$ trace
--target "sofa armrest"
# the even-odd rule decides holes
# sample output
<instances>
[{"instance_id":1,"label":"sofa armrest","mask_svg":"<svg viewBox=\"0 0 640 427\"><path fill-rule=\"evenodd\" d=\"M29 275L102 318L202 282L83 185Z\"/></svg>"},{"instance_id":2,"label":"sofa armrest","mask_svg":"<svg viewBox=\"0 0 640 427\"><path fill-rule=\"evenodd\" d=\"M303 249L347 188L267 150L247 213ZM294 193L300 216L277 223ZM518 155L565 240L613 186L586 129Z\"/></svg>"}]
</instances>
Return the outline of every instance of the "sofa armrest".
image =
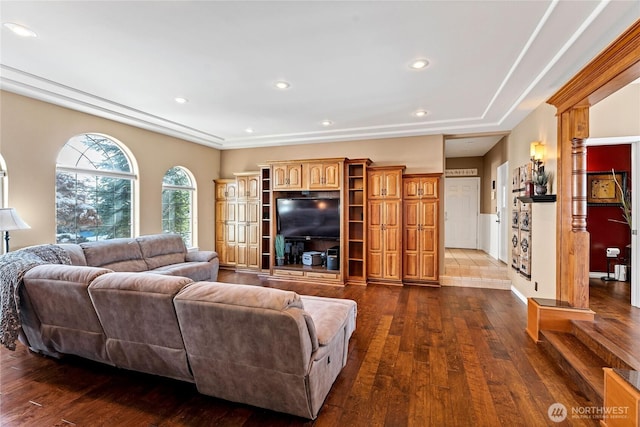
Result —
<instances>
[{"instance_id":1,"label":"sofa armrest","mask_svg":"<svg viewBox=\"0 0 640 427\"><path fill-rule=\"evenodd\" d=\"M213 251L201 251L197 251L187 252L185 261L190 262L209 262L213 259L218 258L217 252Z\"/></svg>"}]
</instances>

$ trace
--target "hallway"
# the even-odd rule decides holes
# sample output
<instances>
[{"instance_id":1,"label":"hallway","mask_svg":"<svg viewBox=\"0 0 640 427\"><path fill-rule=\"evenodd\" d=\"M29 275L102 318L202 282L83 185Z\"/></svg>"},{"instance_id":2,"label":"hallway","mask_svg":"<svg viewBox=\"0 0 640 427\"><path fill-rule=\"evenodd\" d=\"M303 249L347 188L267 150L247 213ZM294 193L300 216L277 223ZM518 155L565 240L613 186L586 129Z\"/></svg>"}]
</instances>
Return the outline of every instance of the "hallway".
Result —
<instances>
[{"instance_id":1,"label":"hallway","mask_svg":"<svg viewBox=\"0 0 640 427\"><path fill-rule=\"evenodd\" d=\"M441 286L456 286L482 288L510 290L511 286L511 282L508 276L508 266L504 263L493 258L485 252L480 250L467 249L445 248L444 274L441 275L440 282Z\"/></svg>"}]
</instances>

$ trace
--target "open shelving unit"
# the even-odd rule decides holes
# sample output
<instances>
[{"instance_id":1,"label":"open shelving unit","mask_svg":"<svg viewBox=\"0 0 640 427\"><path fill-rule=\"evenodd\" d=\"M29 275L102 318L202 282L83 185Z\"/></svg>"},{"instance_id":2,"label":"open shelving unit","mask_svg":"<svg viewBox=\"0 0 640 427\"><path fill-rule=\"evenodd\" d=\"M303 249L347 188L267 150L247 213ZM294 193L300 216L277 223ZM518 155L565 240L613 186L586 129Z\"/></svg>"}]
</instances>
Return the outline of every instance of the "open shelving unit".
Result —
<instances>
[{"instance_id":1,"label":"open shelving unit","mask_svg":"<svg viewBox=\"0 0 640 427\"><path fill-rule=\"evenodd\" d=\"M269 165L260 165L261 191L261 216L262 220L261 227L261 253L260 268L262 272L269 272L271 264L271 253L272 247L270 233L271 235L271 170Z\"/></svg>"},{"instance_id":2,"label":"open shelving unit","mask_svg":"<svg viewBox=\"0 0 640 427\"><path fill-rule=\"evenodd\" d=\"M367 272L366 265L366 218L367 214L366 203L366 169L371 164L371 160L367 159L351 159L346 161L345 166L347 208L346 213L347 218L346 223L346 234L347 238L346 247L347 283L366 285L366 276Z\"/></svg>"}]
</instances>

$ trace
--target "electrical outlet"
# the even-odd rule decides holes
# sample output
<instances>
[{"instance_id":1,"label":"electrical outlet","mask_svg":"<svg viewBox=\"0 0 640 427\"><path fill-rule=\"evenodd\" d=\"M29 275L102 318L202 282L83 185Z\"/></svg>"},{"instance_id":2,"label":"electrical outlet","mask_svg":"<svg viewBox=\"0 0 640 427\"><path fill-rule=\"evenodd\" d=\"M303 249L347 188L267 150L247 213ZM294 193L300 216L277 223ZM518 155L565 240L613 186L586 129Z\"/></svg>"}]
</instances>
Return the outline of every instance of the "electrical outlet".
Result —
<instances>
[{"instance_id":1,"label":"electrical outlet","mask_svg":"<svg viewBox=\"0 0 640 427\"><path fill-rule=\"evenodd\" d=\"M538 282L536 281L534 285L534 289L537 293L538 289Z\"/></svg>"}]
</instances>

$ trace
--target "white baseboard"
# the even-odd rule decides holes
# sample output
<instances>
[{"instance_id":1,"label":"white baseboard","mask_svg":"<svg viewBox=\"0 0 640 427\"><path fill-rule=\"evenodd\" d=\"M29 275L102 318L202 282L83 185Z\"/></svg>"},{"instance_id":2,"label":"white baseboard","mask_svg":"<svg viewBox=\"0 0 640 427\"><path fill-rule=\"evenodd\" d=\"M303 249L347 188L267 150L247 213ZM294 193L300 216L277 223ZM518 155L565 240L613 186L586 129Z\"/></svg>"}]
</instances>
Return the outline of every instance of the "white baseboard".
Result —
<instances>
[{"instance_id":1,"label":"white baseboard","mask_svg":"<svg viewBox=\"0 0 640 427\"><path fill-rule=\"evenodd\" d=\"M513 286L511 286L511 290L526 306L527 304L527 298L519 291Z\"/></svg>"}]
</instances>

